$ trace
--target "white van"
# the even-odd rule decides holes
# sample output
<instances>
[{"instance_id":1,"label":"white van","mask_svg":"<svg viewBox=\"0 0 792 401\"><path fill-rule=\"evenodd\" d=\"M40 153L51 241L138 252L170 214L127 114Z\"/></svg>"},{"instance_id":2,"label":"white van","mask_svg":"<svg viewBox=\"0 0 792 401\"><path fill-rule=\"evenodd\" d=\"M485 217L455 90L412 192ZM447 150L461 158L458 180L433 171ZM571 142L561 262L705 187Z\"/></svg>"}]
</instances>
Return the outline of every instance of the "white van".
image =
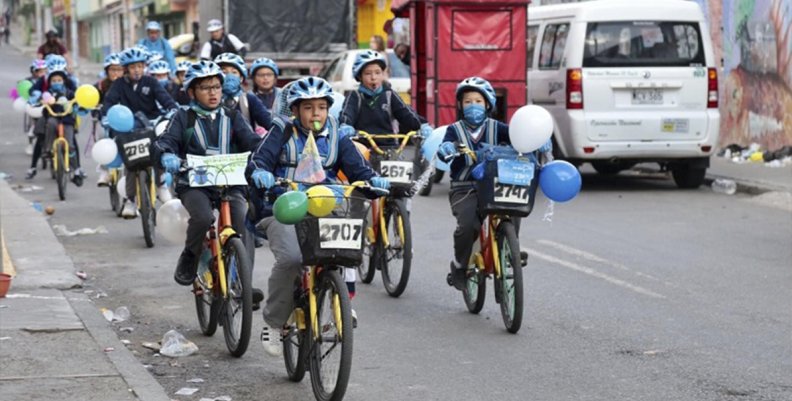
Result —
<instances>
[{"instance_id":1,"label":"white van","mask_svg":"<svg viewBox=\"0 0 792 401\"><path fill-rule=\"evenodd\" d=\"M554 117L556 126L554 137L557 156L577 163L590 162L600 174L615 174L638 163L656 162L671 171L678 188L695 188L701 185L718 139L720 124L718 105L718 69L704 16L698 4L692 1L674 0L598 0L571 4L529 7L528 20L528 102L545 107Z\"/></svg>"}]
</instances>

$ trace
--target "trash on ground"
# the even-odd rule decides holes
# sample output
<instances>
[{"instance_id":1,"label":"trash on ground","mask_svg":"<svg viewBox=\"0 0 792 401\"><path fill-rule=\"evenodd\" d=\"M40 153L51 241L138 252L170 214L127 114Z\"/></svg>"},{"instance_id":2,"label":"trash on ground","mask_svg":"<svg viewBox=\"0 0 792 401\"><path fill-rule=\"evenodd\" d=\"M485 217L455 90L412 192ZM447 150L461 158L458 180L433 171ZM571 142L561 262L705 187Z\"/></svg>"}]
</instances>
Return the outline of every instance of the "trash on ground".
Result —
<instances>
[{"instance_id":1,"label":"trash on ground","mask_svg":"<svg viewBox=\"0 0 792 401\"><path fill-rule=\"evenodd\" d=\"M32 202L31 205L34 209L35 210L40 213L43 212L43 207L41 203L39 202Z\"/></svg>"},{"instance_id":2,"label":"trash on ground","mask_svg":"<svg viewBox=\"0 0 792 401\"><path fill-rule=\"evenodd\" d=\"M86 280L88 276L86 272L82 271L78 271L74 274L79 278L83 280Z\"/></svg>"},{"instance_id":3,"label":"trash on ground","mask_svg":"<svg viewBox=\"0 0 792 401\"><path fill-rule=\"evenodd\" d=\"M149 364L145 364L142 366L146 369L152 369L153 367L154 366Z\"/></svg>"},{"instance_id":4,"label":"trash on ground","mask_svg":"<svg viewBox=\"0 0 792 401\"><path fill-rule=\"evenodd\" d=\"M123 327L119 329L121 332L132 333L134 331L134 327Z\"/></svg>"},{"instance_id":5,"label":"trash on ground","mask_svg":"<svg viewBox=\"0 0 792 401\"><path fill-rule=\"evenodd\" d=\"M221 397L211 398L202 398L198 401L230 401L233 399L229 396L219 396Z\"/></svg>"},{"instance_id":6,"label":"trash on ground","mask_svg":"<svg viewBox=\"0 0 792 401\"><path fill-rule=\"evenodd\" d=\"M130 312L128 308L124 306L121 306L114 311L113 321L121 322L129 319L131 316Z\"/></svg>"},{"instance_id":7,"label":"trash on ground","mask_svg":"<svg viewBox=\"0 0 792 401\"><path fill-rule=\"evenodd\" d=\"M717 193L727 194L728 195L732 195L736 193L737 189L737 184L732 180L719 178L713 181L711 185L713 191Z\"/></svg>"},{"instance_id":8,"label":"trash on ground","mask_svg":"<svg viewBox=\"0 0 792 401\"><path fill-rule=\"evenodd\" d=\"M11 337L7 337L7 336L5 337L0 337L0 341L3 341L11 339Z\"/></svg>"},{"instance_id":9,"label":"trash on ground","mask_svg":"<svg viewBox=\"0 0 792 401\"><path fill-rule=\"evenodd\" d=\"M115 348L113 347L106 347L105 349L104 347L104 352L111 352L115 350Z\"/></svg>"},{"instance_id":10,"label":"trash on ground","mask_svg":"<svg viewBox=\"0 0 792 401\"><path fill-rule=\"evenodd\" d=\"M194 388L184 387L175 392L176 395L191 395L195 393L200 390L198 388Z\"/></svg>"},{"instance_id":11,"label":"trash on ground","mask_svg":"<svg viewBox=\"0 0 792 401\"><path fill-rule=\"evenodd\" d=\"M13 176L4 172L0 172L0 179L9 179L13 177Z\"/></svg>"},{"instance_id":12,"label":"trash on ground","mask_svg":"<svg viewBox=\"0 0 792 401\"><path fill-rule=\"evenodd\" d=\"M174 330L169 330L163 337L161 342L162 346L159 351L163 355L170 357L179 357L188 356L198 351L197 345L187 339L180 333Z\"/></svg>"},{"instance_id":13,"label":"trash on ground","mask_svg":"<svg viewBox=\"0 0 792 401\"><path fill-rule=\"evenodd\" d=\"M764 162L765 166L770 167L777 168L781 167L792 166L792 146L784 146L775 150L762 150L760 144L753 143L747 147L736 144L731 144L722 149L718 154L718 156L728 159L733 162L739 164L751 162L756 163Z\"/></svg>"},{"instance_id":14,"label":"trash on ground","mask_svg":"<svg viewBox=\"0 0 792 401\"><path fill-rule=\"evenodd\" d=\"M121 342L121 343L125 345L131 345L131 341L126 339L123 339L119 341Z\"/></svg>"},{"instance_id":15,"label":"trash on ground","mask_svg":"<svg viewBox=\"0 0 792 401\"><path fill-rule=\"evenodd\" d=\"M107 321L111 322L113 319L114 315L113 311L110 310L105 308L101 308L100 310Z\"/></svg>"},{"instance_id":16,"label":"trash on ground","mask_svg":"<svg viewBox=\"0 0 792 401\"><path fill-rule=\"evenodd\" d=\"M19 185L14 189L17 189L17 191L26 193L43 190L43 187L42 187L35 185ZM37 203L41 204L39 202L35 202L33 203Z\"/></svg>"},{"instance_id":17,"label":"trash on ground","mask_svg":"<svg viewBox=\"0 0 792 401\"><path fill-rule=\"evenodd\" d=\"M187 380L188 383L203 383L204 381L204 379L200 378L195 378Z\"/></svg>"},{"instance_id":18,"label":"trash on ground","mask_svg":"<svg viewBox=\"0 0 792 401\"><path fill-rule=\"evenodd\" d=\"M48 205L44 210L45 214L48 215L53 215L55 211L54 207Z\"/></svg>"},{"instance_id":19,"label":"trash on ground","mask_svg":"<svg viewBox=\"0 0 792 401\"><path fill-rule=\"evenodd\" d=\"M107 229L103 226L99 226L95 228L83 228L75 231L71 231L67 229L65 225L53 225L52 229L57 236L64 236L69 237L86 235L103 234L108 234Z\"/></svg>"},{"instance_id":20,"label":"trash on ground","mask_svg":"<svg viewBox=\"0 0 792 401\"><path fill-rule=\"evenodd\" d=\"M158 343L148 342L142 342L141 345L145 348L152 350L156 352L159 352L161 347L160 346Z\"/></svg>"}]
</instances>

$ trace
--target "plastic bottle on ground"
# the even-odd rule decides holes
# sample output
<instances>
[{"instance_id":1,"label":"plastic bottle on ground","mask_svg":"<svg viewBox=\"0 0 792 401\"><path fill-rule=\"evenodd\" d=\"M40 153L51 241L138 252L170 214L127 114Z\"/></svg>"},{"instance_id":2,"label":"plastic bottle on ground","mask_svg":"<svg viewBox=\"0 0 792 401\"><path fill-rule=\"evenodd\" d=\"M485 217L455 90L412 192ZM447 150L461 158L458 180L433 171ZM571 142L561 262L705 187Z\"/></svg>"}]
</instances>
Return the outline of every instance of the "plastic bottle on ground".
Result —
<instances>
[{"instance_id":1,"label":"plastic bottle on ground","mask_svg":"<svg viewBox=\"0 0 792 401\"><path fill-rule=\"evenodd\" d=\"M732 180L724 179L716 179L711 186L714 192L723 194L732 195L736 193L737 187L736 183Z\"/></svg>"}]
</instances>

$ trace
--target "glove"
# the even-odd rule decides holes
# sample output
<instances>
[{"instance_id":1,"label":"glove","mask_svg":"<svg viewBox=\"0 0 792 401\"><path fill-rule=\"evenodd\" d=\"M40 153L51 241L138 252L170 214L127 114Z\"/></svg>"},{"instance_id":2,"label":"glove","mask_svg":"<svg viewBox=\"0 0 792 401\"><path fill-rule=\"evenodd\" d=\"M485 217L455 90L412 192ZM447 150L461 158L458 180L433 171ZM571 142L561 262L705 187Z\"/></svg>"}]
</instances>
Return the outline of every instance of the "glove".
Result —
<instances>
[{"instance_id":1,"label":"glove","mask_svg":"<svg viewBox=\"0 0 792 401\"><path fill-rule=\"evenodd\" d=\"M424 138L428 138L433 132L433 128L427 123L425 123L421 125L420 130L420 135Z\"/></svg>"},{"instance_id":2,"label":"glove","mask_svg":"<svg viewBox=\"0 0 792 401\"><path fill-rule=\"evenodd\" d=\"M175 155L171 153L164 153L161 158L161 163L165 170L170 173L174 173L178 172L181 162L179 158Z\"/></svg>"},{"instance_id":3,"label":"glove","mask_svg":"<svg viewBox=\"0 0 792 401\"><path fill-rule=\"evenodd\" d=\"M42 91L36 90L31 92L28 101L29 104L34 105L38 103L42 95Z\"/></svg>"},{"instance_id":4,"label":"glove","mask_svg":"<svg viewBox=\"0 0 792 401\"><path fill-rule=\"evenodd\" d=\"M166 172L161 175L160 180L161 184L165 185L167 187L171 187L173 183L173 175L170 173Z\"/></svg>"},{"instance_id":5,"label":"glove","mask_svg":"<svg viewBox=\"0 0 792 401\"><path fill-rule=\"evenodd\" d=\"M356 130L353 127L343 123L339 129L340 137L353 136L356 134Z\"/></svg>"},{"instance_id":6,"label":"glove","mask_svg":"<svg viewBox=\"0 0 792 401\"><path fill-rule=\"evenodd\" d=\"M390 182L386 178L380 177L372 177L370 180L371 185L376 188L385 189L389 189L390 187Z\"/></svg>"},{"instance_id":7,"label":"glove","mask_svg":"<svg viewBox=\"0 0 792 401\"><path fill-rule=\"evenodd\" d=\"M264 188L268 189L275 185L275 178L272 173L263 169L257 169L252 173L251 177L255 186L258 188Z\"/></svg>"},{"instance_id":8,"label":"glove","mask_svg":"<svg viewBox=\"0 0 792 401\"><path fill-rule=\"evenodd\" d=\"M438 154L442 160L442 161L447 162L451 160L456 154L456 148L452 142L445 142L439 145Z\"/></svg>"}]
</instances>

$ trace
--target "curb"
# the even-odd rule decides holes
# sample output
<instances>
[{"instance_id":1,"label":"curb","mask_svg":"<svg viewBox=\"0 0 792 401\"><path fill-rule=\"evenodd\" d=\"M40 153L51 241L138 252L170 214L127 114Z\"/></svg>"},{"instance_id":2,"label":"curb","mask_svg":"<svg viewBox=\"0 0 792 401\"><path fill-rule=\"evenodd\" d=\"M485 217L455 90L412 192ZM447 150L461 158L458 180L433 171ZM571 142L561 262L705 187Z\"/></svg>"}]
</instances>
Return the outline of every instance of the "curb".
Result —
<instances>
[{"instance_id":1,"label":"curb","mask_svg":"<svg viewBox=\"0 0 792 401\"><path fill-rule=\"evenodd\" d=\"M751 195L760 195L769 192L792 192L792 188L776 185L771 183L734 178L720 175L709 174L705 177L704 182L707 186L711 186L716 179L722 179L734 181L737 186L737 193L741 193Z\"/></svg>"}]
</instances>

